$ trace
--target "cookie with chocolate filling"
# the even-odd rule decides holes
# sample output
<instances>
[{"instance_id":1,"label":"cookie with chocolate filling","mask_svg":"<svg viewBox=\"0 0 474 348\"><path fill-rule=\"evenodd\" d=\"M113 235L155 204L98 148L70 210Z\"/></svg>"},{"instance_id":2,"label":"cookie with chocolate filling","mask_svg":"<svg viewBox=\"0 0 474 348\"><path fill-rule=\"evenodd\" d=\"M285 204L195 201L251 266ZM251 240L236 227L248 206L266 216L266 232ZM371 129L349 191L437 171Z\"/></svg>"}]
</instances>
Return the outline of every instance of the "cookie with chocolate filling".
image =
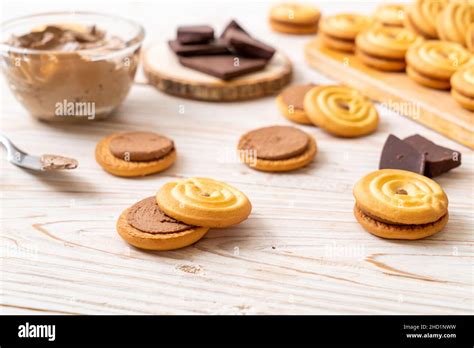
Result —
<instances>
[{"instance_id":1,"label":"cookie with chocolate filling","mask_svg":"<svg viewBox=\"0 0 474 348\"><path fill-rule=\"evenodd\" d=\"M270 126L251 131L243 135L240 139L238 145L238 152L240 160L252 168L263 171L274 172L280 172L289 171L301 168L309 164L317 154L317 147L315 139L310 135L294 127L288 126Z\"/></svg>"},{"instance_id":2,"label":"cookie with chocolate filling","mask_svg":"<svg viewBox=\"0 0 474 348\"><path fill-rule=\"evenodd\" d=\"M358 181L355 186L353 192L355 199L354 215L365 230L379 237L390 239L404 239L411 240L423 238L434 234L442 230L448 222L448 199L442 188L434 181L422 175L407 171L395 169L382 169L368 174Z\"/></svg>"},{"instance_id":3,"label":"cookie with chocolate filling","mask_svg":"<svg viewBox=\"0 0 474 348\"><path fill-rule=\"evenodd\" d=\"M172 250L181 248L193 244L203 237L208 230L208 228L189 225L179 221L165 214L158 205L154 196L142 200L127 209L120 215L116 226L118 234L126 241L130 244L138 248L150 250Z\"/></svg>"},{"instance_id":4,"label":"cookie with chocolate filling","mask_svg":"<svg viewBox=\"0 0 474 348\"><path fill-rule=\"evenodd\" d=\"M294 122L307 125L313 124L306 114L304 107L304 98L307 92L312 89L316 85L310 84L304 85L292 85L284 89L276 99L277 105L282 114L288 119Z\"/></svg>"},{"instance_id":5,"label":"cookie with chocolate filling","mask_svg":"<svg viewBox=\"0 0 474 348\"><path fill-rule=\"evenodd\" d=\"M117 176L130 177L143 176L163 171L172 165L176 159L176 151L172 140L162 135L150 132L140 132L130 132L114 134L110 135L103 139L97 144L95 152L96 161L108 172Z\"/></svg>"}]
</instances>

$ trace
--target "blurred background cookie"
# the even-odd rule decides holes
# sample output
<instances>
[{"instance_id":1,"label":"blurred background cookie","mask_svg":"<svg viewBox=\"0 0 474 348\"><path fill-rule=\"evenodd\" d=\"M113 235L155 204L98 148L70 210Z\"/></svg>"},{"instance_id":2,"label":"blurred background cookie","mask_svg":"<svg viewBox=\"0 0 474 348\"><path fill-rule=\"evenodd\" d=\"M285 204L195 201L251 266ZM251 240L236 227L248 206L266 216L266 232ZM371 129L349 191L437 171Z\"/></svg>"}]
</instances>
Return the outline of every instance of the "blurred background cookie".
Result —
<instances>
[{"instance_id":1,"label":"blurred background cookie","mask_svg":"<svg viewBox=\"0 0 474 348\"><path fill-rule=\"evenodd\" d=\"M336 50L351 52L355 51L355 39L357 35L371 24L372 20L367 16L356 14L339 14L322 18L319 29L319 33L318 35L323 45L329 48Z\"/></svg>"},{"instance_id":2,"label":"blurred background cookie","mask_svg":"<svg viewBox=\"0 0 474 348\"><path fill-rule=\"evenodd\" d=\"M306 93L316 85L310 84L306 84L304 85L292 85L284 89L276 99L277 105L281 113L288 119L294 122L307 125L312 125L312 122L308 118L304 110L304 98Z\"/></svg>"},{"instance_id":3,"label":"blurred background cookie","mask_svg":"<svg viewBox=\"0 0 474 348\"><path fill-rule=\"evenodd\" d=\"M270 12L269 21L271 28L275 31L282 33L299 35L303 35L315 33L318 31L318 24L320 17L320 12L318 8L309 5L305 5L294 3L285 3L283 4L279 4L271 8Z\"/></svg>"},{"instance_id":4,"label":"blurred background cookie","mask_svg":"<svg viewBox=\"0 0 474 348\"><path fill-rule=\"evenodd\" d=\"M407 62L407 73L410 78L421 85L431 88L438 89L449 89L451 85L450 80L451 76L460 68L472 61L471 54L461 45L457 43L437 40L430 40L416 45L412 45L407 52L406 58Z\"/></svg>"},{"instance_id":5,"label":"blurred background cookie","mask_svg":"<svg viewBox=\"0 0 474 348\"><path fill-rule=\"evenodd\" d=\"M466 33L469 27L474 21L474 6L466 2L450 2L439 14L436 21L436 26L438 35L441 40L456 42L462 45L466 46Z\"/></svg>"},{"instance_id":6,"label":"blurred background cookie","mask_svg":"<svg viewBox=\"0 0 474 348\"><path fill-rule=\"evenodd\" d=\"M454 74L451 79L451 84L452 86L451 93L454 99L462 106L470 111L474 111L474 65L467 66L468 67L461 69Z\"/></svg>"},{"instance_id":7,"label":"blurred background cookie","mask_svg":"<svg viewBox=\"0 0 474 348\"><path fill-rule=\"evenodd\" d=\"M374 16L377 22L387 26L400 27L404 27L405 15L405 5L401 4L384 4L379 6L378 6L375 12Z\"/></svg>"},{"instance_id":8,"label":"blurred background cookie","mask_svg":"<svg viewBox=\"0 0 474 348\"><path fill-rule=\"evenodd\" d=\"M400 27L394 27L379 25L372 25L369 29L365 30L356 37L356 54L361 61L370 66L376 69L386 71L404 71L406 66L405 57L408 48L413 44L421 43L422 38L408 29Z\"/></svg>"},{"instance_id":9,"label":"blurred background cookie","mask_svg":"<svg viewBox=\"0 0 474 348\"><path fill-rule=\"evenodd\" d=\"M377 128L379 119L377 110L371 101L356 90L352 88L344 86L317 86L312 89L306 94L304 102L305 110L309 118L315 125L320 127L333 135L344 137L357 137L370 134Z\"/></svg>"},{"instance_id":10,"label":"blurred background cookie","mask_svg":"<svg viewBox=\"0 0 474 348\"><path fill-rule=\"evenodd\" d=\"M437 39L438 35L436 27L436 20L439 14L448 3L448 0L417 0L406 7L405 24L406 27L412 30L416 33L428 39Z\"/></svg>"}]
</instances>

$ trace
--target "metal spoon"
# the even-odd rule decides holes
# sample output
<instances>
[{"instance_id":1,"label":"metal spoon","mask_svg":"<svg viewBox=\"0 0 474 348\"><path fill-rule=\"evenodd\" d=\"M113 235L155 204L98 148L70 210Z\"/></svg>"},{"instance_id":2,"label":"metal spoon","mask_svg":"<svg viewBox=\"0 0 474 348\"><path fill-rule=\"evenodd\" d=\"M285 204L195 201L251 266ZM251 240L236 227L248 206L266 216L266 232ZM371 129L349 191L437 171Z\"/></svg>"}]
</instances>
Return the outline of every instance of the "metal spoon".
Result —
<instances>
[{"instance_id":1,"label":"metal spoon","mask_svg":"<svg viewBox=\"0 0 474 348\"><path fill-rule=\"evenodd\" d=\"M14 165L25 168L39 171L43 171L67 169L73 169L77 168L78 164L77 160L57 155L45 154L39 157L30 155L19 149L3 134L0 133L0 143L7 149L7 160Z\"/></svg>"}]
</instances>

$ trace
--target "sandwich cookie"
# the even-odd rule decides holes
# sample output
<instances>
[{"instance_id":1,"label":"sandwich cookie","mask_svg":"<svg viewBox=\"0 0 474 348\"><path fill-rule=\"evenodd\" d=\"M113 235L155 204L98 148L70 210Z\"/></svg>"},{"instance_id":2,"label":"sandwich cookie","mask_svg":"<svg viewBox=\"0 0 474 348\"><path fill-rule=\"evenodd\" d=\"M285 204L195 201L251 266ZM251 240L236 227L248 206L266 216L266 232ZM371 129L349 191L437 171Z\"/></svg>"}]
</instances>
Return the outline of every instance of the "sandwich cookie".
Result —
<instances>
[{"instance_id":1,"label":"sandwich cookie","mask_svg":"<svg viewBox=\"0 0 474 348\"><path fill-rule=\"evenodd\" d=\"M410 78L416 82L429 88L442 89L449 89L451 85L450 80L451 76L460 68L471 62L471 54L463 46L458 43L434 40L430 40L420 44L412 45L408 50L406 55L407 67L407 73Z\"/></svg>"},{"instance_id":2,"label":"sandwich cookie","mask_svg":"<svg viewBox=\"0 0 474 348\"><path fill-rule=\"evenodd\" d=\"M307 92L316 85L310 84L306 85L292 85L284 89L276 99L277 105L280 111L285 117L291 121L302 124L308 125L313 124L308 118L304 110L304 98Z\"/></svg>"},{"instance_id":3,"label":"sandwich cookie","mask_svg":"<svg viewBox=\"0 0 474 348\"><path fill-rule=\"evenodd\" d=\"M471 65L458 71L452 76L451 81L452 88L451 93L454 99L462 106L467 110L474 111L474 65Z\"/></svg>"},{"instance_id":4,"label":"sandwich cookie","mask_svg":"<svg viewBox=\"0 0 474 348\"><path fill-rule=\"evenodd\" d=\"M240 160L251 168L262 171L273 172L282 172L294 170L301 168L309 164L317 154L317 147L315 139L310 135L294 127L288 126L270 126L251 131L243 135L240 139L238 145L238 152Z\"/></svg>"},{"instance_id":5,"label":"sandwich cookie","mask_svg":"<svg viewBox=\"0 0 474 348\"><path fill-rule=\"evenodd\" d=\"M446 41L456 42L462 45L466 46L466 33L469 27L474 21L474 7L472 4L461 2L450 2L441 12L438 16L436 22L437 33L440 39Z\"/></svg>"},{"instance_id":6,"label":"sandwich cookie","mask_svg":"<svg viewBox=\"0 0 474 348\"><path fill-rule=\"evenodd\" d=\"M379 24L373 26L359 34L356 38L356 54L361 61L367 65L376 69L384 71L404 71L406 66L405 57L407 51L410 46L414 44L419 44L423 39L408 29L397 27L384 26Z\"/></svg>"},{"instance_id":7,"label":"sandwich cookie","mask_svg":"<svg viewBox=\"0 0 474 348\"><path fill-rule=\"evenodd\" d=\"M96 161L108 172L115 175L125 177L130 177L143 176L163 171L172 165L176 159L176 151L172 140L156 133L148 132L128 132L124 133L113 134L103 139L97 144L95 152Z\"/></svg>"},{"instance_id":8,"label":"sandwich cookie","mask_svg":"<svg viewBox=\"0 0 474 348\"><path fill-rule=\"evenodd\" d=\"M252 207L250 202L246 195L237 189L223 182L207 178L189 178L167 183L160 188L156 195L156 200L160 208L166 214L178 220L190 225L221 228L237 224L247 219L251 211Z\"/></svg>"},{"instance_id":9,"label":"sandwich cookie","mask_svg":"<svg viewBox=\"0 0 474 348\"><path fill-rule=\"evenodd\" d=\"M466 46L472 54L473 52L474 54L474 23L472 23L469 27L466 34Z\"/></svg>"},{"instance_id":10,"label":"sandwich cookie","mask_svg":"<svg viewBox=\"0 0 474 348\"><path fill-rule=\"evenodd\" d=\"M320 17L320 10L312 6L293 3L287 3L285 4L280 4L273 7L270 12L269 23L272 29L277 32L298 35L303 35L316 33L318 29L318 24Z\"/></svg>"},{"instance_id":11,"label":"sandwich cookie","mask_svg":"<svg viewBox=\"0 0 474 348\"><path fill-rule=\"evenodd\" d=\"M383 25L393 27L404 27L405 13L405 6L401 4L385 4L379 6L376 10L374 16L376 20Z\"/></svg>"},{"instance_id":12,"label":"sandwich cookie","mask_svg":"<svg viewBox=\"0 0 474 348\"><path fill-rule=\"evenodd\" d=\"M319 36L322 44L328 48L341 51L352 52L355 50L355 39L357 35L371 24L371 19L366 16L354 14L338 14L328 17L324 17L321 21L319 31L320 31Z\"/></svg>"},{"instance_id":13,"label":"sandwich cookie","mask_svg":"<svg viewBox=\"0 0 474 348\"><path fill-rule=\"evenodd\" d=\"M208 230L208 228L189 225L176 220L165 214L157 204L154 195L140 201L124 211L120 216L116 224L117 231L122 238L130 244L138 248L149 250L169 250L178 249L193 244L204 236Z\"/></svg>"},{"instance_id":14,"label":"sandwich cookie","mask_svg":"<svg viewBox=\"0 0 474 348\"><path fill-rule=\"evenodd\" d=\"M442 188L434 181L422 175L407 171L395 169L382 169L368 174L357 182L353 191L355 199L354 215L359 223L369 232L380 237L390 239L402 239L411 240L423 238L434 234L442 230L448 222L448 199Z\"/></svg>"},{"instance_id":15,"label":"sandwich cookie","mask_svg":"<svg viewBox=\"0 0 474 348\"><path fill-rule=\"evenodd\" d=\"M304 106L309 119L317 126L336 136L347 137L356 137L366 135L372 133L377 128L379 117L376 109L372 102L356 90L345 86L319 86L313 88L305 95Z\"/></svg>"},{"instance_id":16,"label":"sandwich cookie","mask_svg":"<svg viewBox=\"0 0 474 348\"><path fill-rule=\"evenodd\" d=\"M419 35L427 39L437 39L438 35L436 27L436 21L439 14L449 2L448 0L417 0L406 7L405 26Z\"/></svg>"}]
</instances>

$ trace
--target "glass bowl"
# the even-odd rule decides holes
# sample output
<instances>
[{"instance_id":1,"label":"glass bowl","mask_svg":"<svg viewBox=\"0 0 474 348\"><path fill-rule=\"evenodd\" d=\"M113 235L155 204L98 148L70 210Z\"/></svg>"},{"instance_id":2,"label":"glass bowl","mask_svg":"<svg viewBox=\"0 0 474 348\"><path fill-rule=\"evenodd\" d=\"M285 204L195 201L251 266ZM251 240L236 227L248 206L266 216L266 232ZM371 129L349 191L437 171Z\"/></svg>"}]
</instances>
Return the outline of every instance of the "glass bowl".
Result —
<instances>
[{"instance_id":1,"label":"glass bowl","mask_svg":"<svg viewBox=\"0 0 474 348\"><path fill-rule=\"evenodd\" d=\"M109 15L91 12L52 12L16 18L3 23L0 44L0 64L9 86L15 96L31 115L41 120L88 120L105 118L119 106L128 94L136 73L139 59L139 53L145 34L141 25L126 19ZM13 36L17 37L43 28L49 25L83 28L94 26L105 32L107 45L93 48L72 50L37 49L17 47L11 40Z\"/></svg>"}]
</instances>

